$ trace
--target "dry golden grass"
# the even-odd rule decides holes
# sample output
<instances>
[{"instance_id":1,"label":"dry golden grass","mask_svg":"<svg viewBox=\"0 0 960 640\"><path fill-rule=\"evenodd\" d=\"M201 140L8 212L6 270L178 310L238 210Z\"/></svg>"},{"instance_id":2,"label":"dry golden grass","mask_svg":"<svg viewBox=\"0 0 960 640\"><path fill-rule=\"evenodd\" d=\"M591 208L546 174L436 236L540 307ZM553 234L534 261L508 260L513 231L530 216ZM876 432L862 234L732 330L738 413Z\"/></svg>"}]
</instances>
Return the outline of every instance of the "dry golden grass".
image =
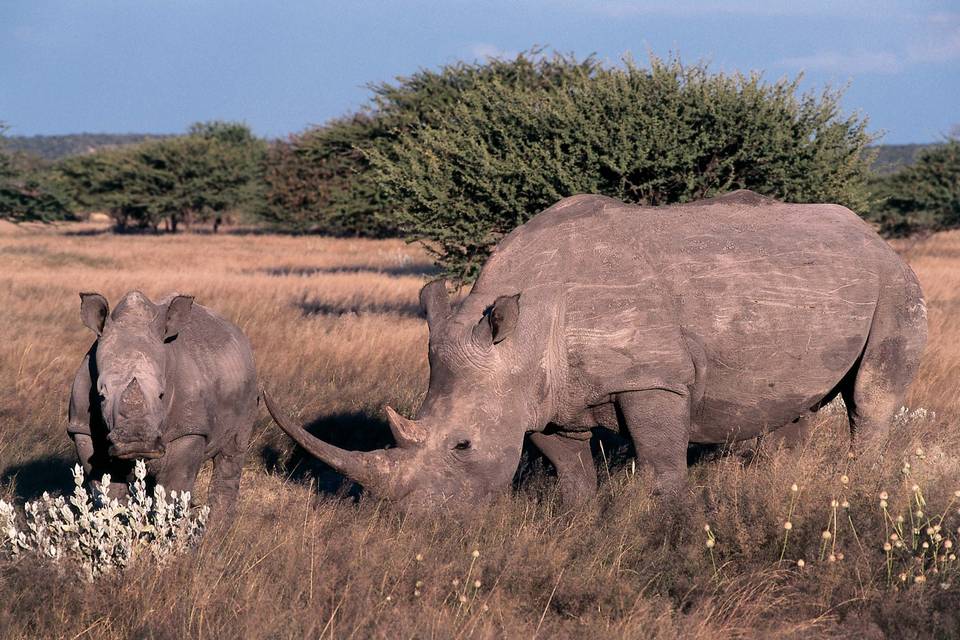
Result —
<instances>
[{"instance_id":1,"label":"dry golden grass","mask_svg":"<svg viewBox=\"0 0 960 640\"><path fill-rule=\"evenodd\" d=\"M913 482L922 486L930 514L944 515L943 531L954 537L960 522L952 492L960 487L960 432L956 429L960 335L960 234L945 234L899 247L915 266L928 295L931 343L908 404L937 411L937 417L902 422L884 459L847 460L843 417L832 411L819 420L814 438L799 452L767 451L749 465L733 454L691 467L690 490L680 505L658 506L648 497L647 471L627 465L608 470L597 502L570 512L560 508L552 479L538 470L516 492L468 514L406 514L367 497L356 501L316 490L331 484L320 466L298 456L264 413L258 422L242 487L241 516L224 538L206 540L198 550L161 566L145 561L90 588L66 572L27 559L0 563L0 638L86 638L555 637L908 637L955 637L960 631L960 575L948 568L926 583L899 586L899 571L918 572L912 561L898 559L890 587L883 543L889 533L878 505L879 491L888 491L891 514L910 514ZM72 454L64 430L70 380L92 337L78 319L78 290L98 290L112 300L136 287L155 298L174 290L189 293L243 327L255 347L261 380L285 406L329 436L354 445L385 438L379 410L386 401L407 411L415 408L426 386L426 327L415 311L416 295L430 264L420 250L402 243L256 235L115 236L69 225L58 229L0 230L0 303L6 328L0 351L0 498L21 500L68 484ZM820 535L832 515L831 500L847 501L827 550ZM717 538L712 557L705 545L707 523ZM792 527L785 549L783 524L789 514ZM909 478L899 474L904 459L912 462ZM790 486L799 484L792 513Z\"/></svg>"}]
</instances>

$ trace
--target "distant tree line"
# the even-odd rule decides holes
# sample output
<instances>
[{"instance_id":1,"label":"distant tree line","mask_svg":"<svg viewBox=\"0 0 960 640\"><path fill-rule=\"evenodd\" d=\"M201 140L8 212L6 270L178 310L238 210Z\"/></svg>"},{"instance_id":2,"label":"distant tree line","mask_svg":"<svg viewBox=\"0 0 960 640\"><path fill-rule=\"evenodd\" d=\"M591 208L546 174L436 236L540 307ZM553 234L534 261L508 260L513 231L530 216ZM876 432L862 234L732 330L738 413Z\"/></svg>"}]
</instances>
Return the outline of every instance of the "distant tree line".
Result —
<instances>
[{"instance_id":1,"label":"distant tree line","mask_svg":"<svg viewBox=\"0 0 960 640\"><path fill-rule=\"evenodd\" d=\"M238 211L253 215L263 198L263 172L267 143L255 137L247 126L239 123L210 122L194 124L184 136L152 140L136 145L108 149L88 155L70 157L57 164L55 170L70 187L70 196L79 208L90 210L103 210L111 216L120 230L135 228L176 232L182 224L215 221L227 211Z\"/></svg>"},{"instance_id":2,"label":"distant tree line","mask_svg":"<svg viewBox=\"0 0 960 640\"><path fill-rule=\"evenodd\" d=\"M114 134L81 133L77 134L49 135L34 135L30 136L16 135L7 136L6 145L8 150L35 157L50 162L60 160L69 156L89 154L100 150L132 145L150 140L167 138L173 136L157 134Z\"/></svg>"},{"instance_id":3,"label":"distant tree line","mask_svg":"<svg viewBox=\"0 0 960 640\"><path fill-rule=\"evenodd\" d=\"M272 143L257 139L244 124L214 122L195 125L187 134L66 158L32 171L3 159L1 184L0 216L39 220L89 210L107 210L120 228L168 229L234 212L286 231L369 236L398 235L423 242L452 276L469 281L497 239L561 197L581 192L601 193L629 202L655 205L688 201L744 187L788 201L843 203L875 221L889 234L960 225L956 209L956 142L920 150L916 164L880 178L870 170L874 154L864 118L842 114L839 92L800 93L797 81L768 82L758 75L713 73L705 66L653 58L645 68L626 60L620 66L536 50L508 59L454 64L371 86L370 102L358 112ZM7 202L20 197L14 210Z\"/></svg>"},{"instance_id":4,"label":"distant tree line","mask_svg":"<svg viewBox=\"0 0 960 640\"><path fill-rule=\"evenodd\" d=\"M960 138L955 133L945 143L925 148L918 152L913 163L890 174L875 177L871 183L873 199L865 217L880 225L882 231L888 235L906 235L920 231L933 231L960 227Z\"/></svg>"},{"instance_id":5,"label":"distant tree line","mask_svg":"<svg viewBox=\"0 0 960 640\"><path fill-rule=\"evenodd\" d=\"M16 222L29 221L48 221L68 218L72 216L71 204L64 185L38 161L30 156L7 151L3 146L3 134L7 127L0 121L0 219L8 219Z\"/></svg>"}]
</instances>

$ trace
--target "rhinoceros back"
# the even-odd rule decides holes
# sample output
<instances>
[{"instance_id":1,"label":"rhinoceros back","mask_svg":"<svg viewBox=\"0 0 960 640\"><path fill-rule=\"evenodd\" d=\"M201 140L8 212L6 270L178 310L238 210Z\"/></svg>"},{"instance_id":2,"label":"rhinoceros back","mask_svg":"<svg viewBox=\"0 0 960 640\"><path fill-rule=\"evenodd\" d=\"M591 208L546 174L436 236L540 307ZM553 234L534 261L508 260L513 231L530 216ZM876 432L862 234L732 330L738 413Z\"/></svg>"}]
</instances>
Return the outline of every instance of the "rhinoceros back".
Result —
<instances>
[{"instance_id":1,"label":"rhinoceros back","mask_svg":"<svg viewBox=\"0 0 960 640\"><path fill-rule=\"evenodd\" d=\"M701 346L706 358L701 400L695 410L692 441L711 442L750 437L796 418L829 393L856 362L865 345L881 291L906 296L912 272L877 234L854 213L838 205L783 204L746 191L693 204L662 207L638 207L600 196L575 196L561 201L505 237L486 265L474 290L509 293L511 288L558 287L565 292L566 336L573 337L570 357L580 365L598 360L590 355L616 342L616 357L635 360L633 369L620 364L622 371L634 371L660 359L664 366L676 366L677 349L664 343L677 340L671 325ZM608 367L610 357L599 359Z\"/></svg>"}]
</instances>

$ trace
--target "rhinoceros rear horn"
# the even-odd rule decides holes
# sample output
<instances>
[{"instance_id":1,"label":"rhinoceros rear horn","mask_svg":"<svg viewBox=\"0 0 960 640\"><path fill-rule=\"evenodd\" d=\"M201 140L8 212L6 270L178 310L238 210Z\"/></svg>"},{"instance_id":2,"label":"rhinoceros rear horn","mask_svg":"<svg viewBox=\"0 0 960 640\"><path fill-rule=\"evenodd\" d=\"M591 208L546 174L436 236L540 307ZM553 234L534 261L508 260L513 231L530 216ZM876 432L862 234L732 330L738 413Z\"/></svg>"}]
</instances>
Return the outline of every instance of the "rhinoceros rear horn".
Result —
<instances>
[{"instance_id":1,"label":"rhinoceros rear horn","mask_svg":"<svg viewBox=\"0 0 960 640\"><path fill-rule=\"evenodd\" d=\"M378 452L360 452L344 450L323 441L313 436L300 426L295 424L275 405L265 390L261 390L261 396L271 416L281 429L309 453L341 473L365 485L381 480L386 470L386 466L380 458Z\"/></svg>"},{"instance_id":2,"label":"rhinoceros rear horn","mask_svg":"<svg viewBox=\"0 0 960 640\"><path fill-rule=\"evenodd\" d=\"M391 406L387 405L384 408L387 417L391 431L397 443L401 448L406 447L415 446L423 443L426 438L426 434L420 425L414 421L406 418L397 413Z\"/></svg>"},{"instance_id":3,"label":"rhinoceros rear horn","mask_svg":"<svg viewBox=\"0 0 960 640\"><path fill-rule=\"evenodd\" d=\"M429 283L422 288L419 296L420 304L427 318L429 326L432 328L441 324L451 315L451 308L447 292L445 279L438 279Z\"/></svg>"}]
</instances>

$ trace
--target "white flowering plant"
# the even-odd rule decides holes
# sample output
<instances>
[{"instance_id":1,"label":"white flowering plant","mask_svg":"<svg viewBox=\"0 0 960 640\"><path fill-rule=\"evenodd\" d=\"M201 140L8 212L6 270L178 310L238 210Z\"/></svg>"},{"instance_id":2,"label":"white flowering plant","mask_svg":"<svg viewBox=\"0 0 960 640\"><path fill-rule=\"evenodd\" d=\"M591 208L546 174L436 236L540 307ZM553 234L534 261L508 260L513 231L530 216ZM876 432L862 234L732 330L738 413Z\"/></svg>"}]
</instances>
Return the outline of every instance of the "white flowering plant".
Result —
<instances>
[{"instance_id":1,"label":"white flowering plant","mask_svg":"<svg viewBox=\"0 0 960 640\"><path fill-rule=\"evenodd\" d=\"M903 490L896 493L894 485L874 493L874 488L857 487L848 465L832 471L825 527L816 522L818 552L791 560L790 552L803 554L805 550L790 542L796 538L797 527L793 518L800 506L805 487L795 482L789 488L785 518L781 521L778 566L786 562L801 571L815 571L816 563L841 564L847 555L884 561L879 575L885 574L887 587L895 589L935 582L944 590L956 588L960 580L960 488L947 494L945 503L938 508L928 502L923 487L923 474L916 473L932 453L943 459L944 452L929 452L921 445L911 451L907 451L896 476ZM911 429L937 419L936 412L921 408L913 410L902 407L894 416L894 427ZM720 576L715 557L720 541L708 523L704 528L707 534L706 543L716 578ZM864 503L857 504L856 498L867 494L877 510L871 514L863 511ZM848 463L856 457L850 452ZM935 487L941 495L943 487ZM878 488L885 486L879 481Z\"/></svg>"},{"instance_id":2,"label":"white flowering plant","mask_svg":"<svg viewBox=\"0 0 960 640\"><path fill-rule=\"evenodd\" d=\"M146 490L146 467L141 459L135 464L135 478L125 504L109 495L110 475L104 475L99 485L88 493L82 468L77 464L72 471L75 485L73 493L68 499L62 496L54 497L45 492L39 500L25 502L23 509L23 524L14 505L0 499L0 556L16 557L29 554L56 562L64 562L78 567L81 575L90 580L111 571L123 568L145 554L161 561L196 544L204 531L209 513L208 507L190 510L190 492L170 492L169 497L162 486L157 485L150 496Z\"/></svg>"}]
</instances>

